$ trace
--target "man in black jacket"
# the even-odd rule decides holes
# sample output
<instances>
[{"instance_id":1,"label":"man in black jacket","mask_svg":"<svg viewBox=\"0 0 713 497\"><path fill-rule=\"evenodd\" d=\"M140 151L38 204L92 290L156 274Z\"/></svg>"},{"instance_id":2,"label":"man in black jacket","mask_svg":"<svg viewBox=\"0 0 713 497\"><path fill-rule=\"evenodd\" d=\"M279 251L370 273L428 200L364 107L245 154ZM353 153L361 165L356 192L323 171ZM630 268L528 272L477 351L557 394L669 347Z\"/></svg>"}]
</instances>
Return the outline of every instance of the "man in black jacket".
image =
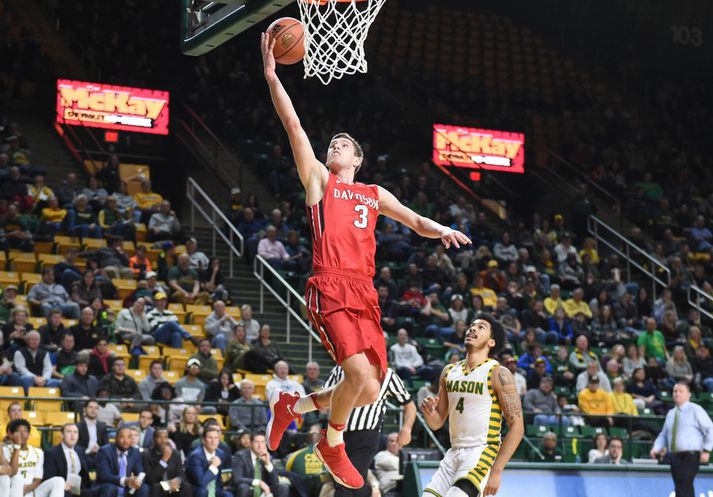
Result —
<instances>
[{"instance_id":1,"label":"man in black jacket","mask_svg":"<svg viewBox=\"0 0 713 497\"><path fill-rule=\"evenodd\" d=\"M62 397L91 398L96 396L98 385L98 381L95 377L88 375L88 358L84 356L80 356L77 360L74 373L65 375L62 381L61 388ZM79 410L80 406L76 404L75 410ZM75 403L80 405L80 402Z\"/></svg>"},{"instance_id":2,"label":"man in black jacket","mask_svg":"<svg viewBox=\"0 0 713 497\"><path fill-rule=\"evenodd\" d=\"M277 472L274 467L267 449L265 435L258 433L251 436L251 448L237 452L233 457L232 465L233 469L233 480L236 497L249 497L253 495L255 487L259 486L262 494L278 497L287 497L290 488L279 483Z\"/></svg>"},{"instance_id":3,"label":"man in black jacket","mask_svg":"<svg viewBox=\"0 0 713 497\"><path fill-rule=\"evenodd\" d=\"M194 494L192 487L186 480L179 452L172 449L169 442L168 431L164 428L156 428L153 433L153 448L144 450L142 454L144 470L146 474L144 482L150 487L150 497L164 497L174 494L178 497L190 497Z\"/></svg>"},{"instance_id":4,"label":"man in black jacket","mask_svg":"<svg viewBox=\"0 0 713 497\"><path fill-rule=\"evenodd\" d=\"M58 476L66 480L68 474L78 476L81 480L80 497L92 497L94 493L91 487L91 483L88 470L88 462L83 449L77 445L79 435L77 424L70 424L66 424L62 427L60 444L51 448L44 453L43 479L47 479ZM65 497L70 497L73 495L65 486ZM67 482L69 487L72 482Z\"/></svg>"},{"instance_id":5,"label":"man in black jacket","mask_svg":"<svg viewBox=\"0 0 713 497\"><path fill-rule=\"evenodd\" d=\"M138 386L134 379L126 374L126 365L125 360L121 357L117 357L112 366L112 372L104 377L100 382L99 388L105 388L109 393L109 397L113 399L125 399L127 402L122 403L120 407L122 410L135 409L135 405L133 401L142 399Z\"/></svg>"},{"instance_id":6,"label":"man in black jacket","mask_svg":"<svg viewBox=\"0 0 713 497\"><path fill-rule=\"evenodd\" d=\"M95 469L96 459L96 454L100 448L110 442L109 441L106 424L97 420L99 405L96 399L90 399L85 403L83 419L77 424L79 435L78 445L84 448L91 469Z\"/></svg>"}]
</instances>

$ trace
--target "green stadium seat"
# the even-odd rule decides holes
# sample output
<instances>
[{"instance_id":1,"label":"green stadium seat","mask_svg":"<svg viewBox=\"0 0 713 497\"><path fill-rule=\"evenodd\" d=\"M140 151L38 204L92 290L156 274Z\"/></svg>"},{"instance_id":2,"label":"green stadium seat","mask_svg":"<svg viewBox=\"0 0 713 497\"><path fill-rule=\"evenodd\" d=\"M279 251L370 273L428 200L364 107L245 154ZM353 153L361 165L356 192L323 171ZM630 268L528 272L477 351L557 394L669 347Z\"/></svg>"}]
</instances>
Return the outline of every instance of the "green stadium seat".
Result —
<instances>
[{"instance_id":1,"label":"green stadium seat","mask_svg":"<svg viewBox=\"0 0 713 497\"><path fill-rule=\"evenodd\" d=\"M658 397L661 401L669 403L673 402L672 399L672 393L666 390L662 390L658 393Z\"/></svg>"},{"instance_id":2,"label":"green stadium seat","mask_svg":"<svg viewBox=\"0 0 713 497\"><path fill-rule=\"evenodd\" d=\"M610 436L615 437L615 436L621 438L625 440L629 438L629 433L627 429L622 427L611 427L610 426L609 431Z\"/></svg>"},{"instance_id":3,"label":"green stadium seat","mask_svg":"<svg viewBox=\"0 0 713 497\"><path fill-rule=\"evenodd\" d=\"M567 426L567 427L563 427L562 434L563 437L568 438L577 438L581 436L581 433L578 426Z\"/></svg>"},{"instance_id":4,"label":"green stadium seat","mask_svg":"<svg viewBox=\"0 0 713 497\"><path fill-rule=\"evenodd\" d=\"M593 438L595 434L599 433L603 433L607 434L607 429L603 427L582 426L581 429L582 436L589 439Z\"/></svg>"},{"instance_id":5,"label":"green stadium seat","mask_svg":"<svg viewBox=\"0 0 713 497\"><path fill-rule=\"evenodd\" d=\"M526 434L529 438L536 437L541 437L551 429L547 426L533 425L528 425L526 428Z\"/></svg>"}]
</instances>

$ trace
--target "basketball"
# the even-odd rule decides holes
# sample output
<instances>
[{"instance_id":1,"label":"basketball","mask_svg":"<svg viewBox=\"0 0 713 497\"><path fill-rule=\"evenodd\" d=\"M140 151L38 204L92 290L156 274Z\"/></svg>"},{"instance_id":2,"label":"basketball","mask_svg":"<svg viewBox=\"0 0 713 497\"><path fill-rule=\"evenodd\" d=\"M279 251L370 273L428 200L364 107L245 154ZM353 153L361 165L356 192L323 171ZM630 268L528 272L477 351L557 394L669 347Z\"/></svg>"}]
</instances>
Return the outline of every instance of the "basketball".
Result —
<instances>
[{"instance_id":1,"label":"basketball","mask_svg":"<svg viewBox=\"0 0 713 497\"><path fill-rule=\"evenodd\" d=\"M267 32L271 38L277 39L273 50L274 56L277 63L285 65L289 65L294 64L302 60L305 54L304 39L304 31L301 22L297 19L289 17L283 17L275 21L268 27Z\"/></svg>"}]
</instances>

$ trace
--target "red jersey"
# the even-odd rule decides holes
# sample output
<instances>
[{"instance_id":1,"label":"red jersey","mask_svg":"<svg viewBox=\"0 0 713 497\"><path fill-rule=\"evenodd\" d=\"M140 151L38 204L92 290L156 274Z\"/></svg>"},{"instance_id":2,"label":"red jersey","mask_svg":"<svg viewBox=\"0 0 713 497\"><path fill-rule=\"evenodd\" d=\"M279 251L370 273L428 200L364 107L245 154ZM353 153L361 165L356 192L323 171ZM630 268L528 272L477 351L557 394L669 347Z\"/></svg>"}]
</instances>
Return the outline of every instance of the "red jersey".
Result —
<instances>
[{"instance_id":1,"label":"red jersey","mask_svg":"<svg viewBox=\"0 0 713 497\"><path fill-rule=\"evenodd\" d=\"M375 254L376 250L375 229L379 211L379 198L377 186L360 183L348 184L342 183L335 174L330 173L323 199L313 206L307 208L313 243L313 268L316 273L321 269L334 269L351 272L359 276L373 278L375 273Z\"/></svg>"}]
</instances>

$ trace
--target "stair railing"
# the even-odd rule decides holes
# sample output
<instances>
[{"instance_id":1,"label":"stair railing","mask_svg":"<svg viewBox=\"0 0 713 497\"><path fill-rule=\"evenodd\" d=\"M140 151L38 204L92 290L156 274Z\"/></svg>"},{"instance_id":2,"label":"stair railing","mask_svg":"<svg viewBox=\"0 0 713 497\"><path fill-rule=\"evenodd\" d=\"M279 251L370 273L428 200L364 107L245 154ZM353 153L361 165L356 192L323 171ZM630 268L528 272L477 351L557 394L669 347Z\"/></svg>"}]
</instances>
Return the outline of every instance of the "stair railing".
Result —
<instances>
[{"instance_id":1,"label":"stair railing","mask_svg":"<svg viewBox=\"0 0 713 497\"><path fill-rule=\"evenodd\" d=\"M218 237L226 243L229 249L229 276L234 278L234 257L241 257L244 252L244 239L242 235L238 230L193 178L189 177L186 184L186 195L190 203L190 227L193 232L195 225L195 215L197 211L212 227L212 253L216 253L216 244ZM222 221L224 229L219 226Z\"/></svg>"},{"instance_id":2,"label":"stair railing","mask_svg":"<svg viewBox=\"0 0 713 497\"><path fill-rule=\"evenodd\" d=\"M713 296L702 289L695 285L691 285L687 290L687 299L690 306L698 311L699 313L704 315L713 320Z\"/></svg>"}]
</instances>

